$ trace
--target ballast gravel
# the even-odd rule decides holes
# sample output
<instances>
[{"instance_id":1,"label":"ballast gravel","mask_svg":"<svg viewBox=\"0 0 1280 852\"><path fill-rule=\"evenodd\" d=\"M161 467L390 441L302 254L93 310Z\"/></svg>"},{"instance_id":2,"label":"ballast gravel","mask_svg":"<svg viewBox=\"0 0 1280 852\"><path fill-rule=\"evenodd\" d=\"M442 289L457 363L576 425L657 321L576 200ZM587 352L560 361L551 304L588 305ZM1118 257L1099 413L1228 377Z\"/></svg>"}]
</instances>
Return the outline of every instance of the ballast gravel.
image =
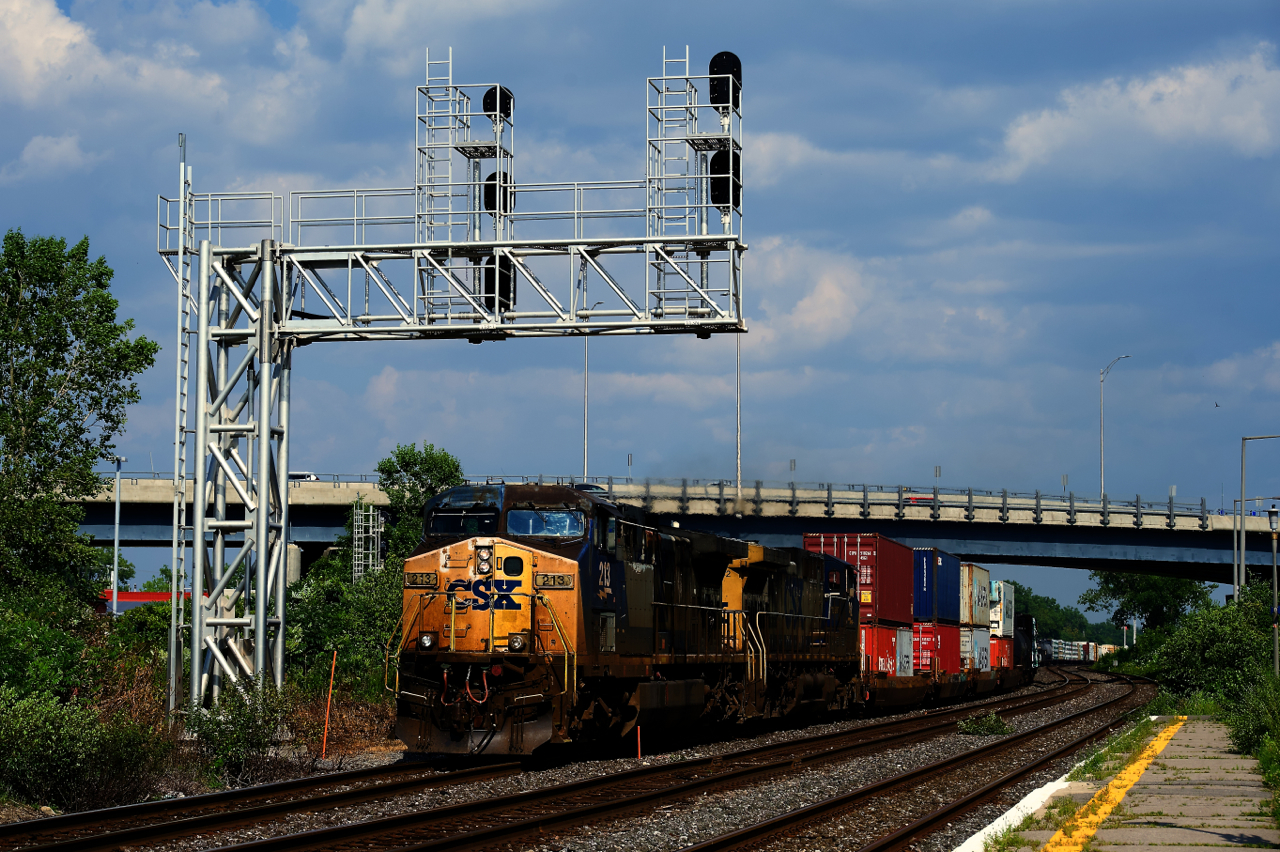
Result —
<instances>
[{"instance_id":1,"label":"ballast gravel","mask_svg":"<svg viewBox=\"0 0 1280 852\"><path fill-rule=\"evenodd\" d=\"M979 737L953 733L907 746L783 776L759 784L709 794L663 806L641 817L602 822L582 831L551 838L531 848L543 852L671 852L919 767L996 742L1001 736ZM758 848L784 850L854 850L1009 772L1021 761L1011 756L993 756L976 762L959 780L954 773L918 784L907 794L890 794L862 804L843 815L802 828L784 840ZM1022 792L1009 791L1010 802L1004 807L994 804L964 816L914 848L934 852L951 849L992 820L1036 786L1061 774L1062 769L1051 767L1035 775L1044 779L1024 782ZM1126 689L1122 684L1098 684L1089 695L1011 718L1010 726L1019 733L1114 698ZM1084 719L1023 746L1018 755L1046 753L1096 726L1096 720Z\"/></svg>"},{"instance_id":2,"label":"ballast gravel","mask_svg":"<svg viewBox=\"0 0 1280 852\"><path fill-rule=\"evenodd\" d=\"M949 735L869 756L823 766L749 786L663 806L650 813L606 823L542 844L541 850L611 850L673 850L893 774L980 746L999 738ZM578 762L545 770L524 772L494 780L433 789L373 802L315 812L289 815L267 823L134 848L171 852L192 852L265 838L370 820L604 776L646 765L663 765L705 756L724 755L755 746L786 742L808 736L854 729L870 723L918 716L925 711L917 710L897 715L847 720L799 729L776 731L757 737L706 744L654 756ZM1099 686L1089 695L1013 718L1012 725L1018 732L1107 699L1120 687ZM984 704L1017 695L1034 695L1060 682L1042 670L1039 681L1015 692L958 705L979 708ZM839 848L823 837L817 848Z\"/></svg>"}]
</instances>

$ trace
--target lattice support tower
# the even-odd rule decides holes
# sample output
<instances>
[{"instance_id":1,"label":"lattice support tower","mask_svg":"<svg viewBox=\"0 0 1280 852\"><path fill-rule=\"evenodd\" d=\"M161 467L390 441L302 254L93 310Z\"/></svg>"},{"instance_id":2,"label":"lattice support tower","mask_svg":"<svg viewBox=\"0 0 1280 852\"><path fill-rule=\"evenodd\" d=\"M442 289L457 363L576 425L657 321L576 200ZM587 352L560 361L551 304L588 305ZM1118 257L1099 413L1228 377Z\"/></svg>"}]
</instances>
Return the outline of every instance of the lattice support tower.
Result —
<instances>
[{"instance_id":1,"label":"lattice support tower","mask_svg":"<svg viewBox=\"0 0 1280 852\"><path fill-rule=\"evenodd\" d=\"M414 186L289 193L195 193L183 151L178 199L159 198L157 247L178 284L177 402L175 407L174 572L170 707L176 709L183 647L193 649L188 700L201 706L230 685L252 680L283 683L284 573L288 532L289 381L293 351L301 344L368 340L465 339L475 343L525 337L682 333L700 336L745 332L742 303L741 69L732 53L712 58L712 74L692 75L687 47L682 58L663 57L662 75L646 80L646 173L640 180L518 182L516 167L516 96L498 83L455 83L451 50L439 59L428 52L426 82L416 89ZM192 583L190 624L183 625L179 605L184 573ZM185 517L189 439L193 441L191 515ZM191 544L190 571L182 551Z\"/></svg>"}]
</instances>

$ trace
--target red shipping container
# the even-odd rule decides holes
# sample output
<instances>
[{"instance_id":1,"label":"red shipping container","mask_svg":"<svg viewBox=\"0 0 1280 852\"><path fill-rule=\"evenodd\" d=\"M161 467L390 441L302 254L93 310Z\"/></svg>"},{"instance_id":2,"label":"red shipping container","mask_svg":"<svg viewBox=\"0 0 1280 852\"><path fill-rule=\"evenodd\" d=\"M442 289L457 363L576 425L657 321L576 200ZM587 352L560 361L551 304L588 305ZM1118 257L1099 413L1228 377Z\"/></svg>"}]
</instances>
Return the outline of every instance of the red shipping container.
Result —
<instances>
[{"instance_id":1,"label":"red shipping container","mask_svg":"<svg viewBox=\"0 0 1280 852\"><path fill-rule=\"evenodd\" d=\"M900 676L911 676L914 672L907 668L912 662L911 650L906 647L907 638L910 634L907 629L895 627L865 625L861 626L861 637L864 660L868 667L869 672L886 674L891 677Z\"/></svg>"},{"instance_id":2,"label":"red shipping container","mask_svg":"<svg viewBox=\"0 0 1280 852\"><path fill-rule=\"evenodd\" d=\"M953 674L960 671L960 629L958 625L927 623L915 623L913 627L913 647L915 663L918 672L934 671L938 674Z\"/></svg>"},{"instance_id":3,"label":"red shipping container","mask_svg":"<svg viewBox=\"0 0 1280 852\"><path fill-rule=\"evenodd\" d=\"M862 622L911 626L913 619L914 554L911 548L878 534L828 534L811 533L803 535L805 550L827 554L857 567L858 586L857 590Z\"/></svg>"},{"instance_id":4,"label":"red shipping container","mask_svg":"<svg viewBox=\"0 0 1280 852\"><path fill-rule=\"evenodd\" d=\"M1013 664L1013 638L998 638L993 636L990 641L990 660L993 668L1011 668Z\"/></svg>"}]
</instances>

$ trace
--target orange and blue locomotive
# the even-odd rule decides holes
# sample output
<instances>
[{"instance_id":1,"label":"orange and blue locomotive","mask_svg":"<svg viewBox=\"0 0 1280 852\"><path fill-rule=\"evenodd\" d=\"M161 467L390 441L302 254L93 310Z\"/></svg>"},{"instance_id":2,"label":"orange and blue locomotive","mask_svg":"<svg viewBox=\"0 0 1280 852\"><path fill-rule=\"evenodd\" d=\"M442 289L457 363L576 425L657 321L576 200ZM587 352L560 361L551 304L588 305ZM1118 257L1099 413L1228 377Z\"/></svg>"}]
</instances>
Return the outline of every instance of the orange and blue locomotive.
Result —
<instances>
[{"instance_id":1,"label":"orange and blue locomotive","mask_svg":"<svg viewBox=\"0 0 1280 852\"><path fill-rule=\"evenodd\" d=\"M437 753L526 754L546 744L618 741L637 725L684 726L737 723L843 708L861 700L857 607L849 598L850 566L834 558L797 549L771 549L753 543L652 523L642 510L609 501L605 495L557 485L489 484L459 486L436 495L425 508L423 542L404 565L404 611L391 658L397 706L397 735L411 750Z\"/></svg>"}]
</instances>

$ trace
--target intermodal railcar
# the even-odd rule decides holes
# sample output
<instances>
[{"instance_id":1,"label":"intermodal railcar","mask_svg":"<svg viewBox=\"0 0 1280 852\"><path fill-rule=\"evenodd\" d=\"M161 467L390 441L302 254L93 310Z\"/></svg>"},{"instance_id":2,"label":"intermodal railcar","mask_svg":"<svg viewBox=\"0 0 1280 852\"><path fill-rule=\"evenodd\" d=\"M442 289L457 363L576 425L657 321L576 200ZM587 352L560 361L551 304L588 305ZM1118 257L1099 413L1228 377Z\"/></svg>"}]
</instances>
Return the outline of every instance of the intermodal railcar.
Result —
<instances>
[{"instance_id":1,"label":"intermodal railcar","mask_svg":"<svg viewBox=\"0 0 1280 852\"><path fill-rule=\"evenodd\" d=\"M454 487L432 498L425 509L423 541L404 565L403 617L388 649L388 685L397 699L397 735L411 751L462 754L525 754L560 743L618 742L637 726L666 730L810 717L882 704L912 703L931 697L934 672L912 670L909 650L905 674L877 670L862 648L856 567L832 556L799 549L777 549L669 525L660 527L641 509L611 502L606 495L559 485L488 484ZM1012 670L998 676L1009 686L1023 678Z\"/></svg>"}]
</instances>

